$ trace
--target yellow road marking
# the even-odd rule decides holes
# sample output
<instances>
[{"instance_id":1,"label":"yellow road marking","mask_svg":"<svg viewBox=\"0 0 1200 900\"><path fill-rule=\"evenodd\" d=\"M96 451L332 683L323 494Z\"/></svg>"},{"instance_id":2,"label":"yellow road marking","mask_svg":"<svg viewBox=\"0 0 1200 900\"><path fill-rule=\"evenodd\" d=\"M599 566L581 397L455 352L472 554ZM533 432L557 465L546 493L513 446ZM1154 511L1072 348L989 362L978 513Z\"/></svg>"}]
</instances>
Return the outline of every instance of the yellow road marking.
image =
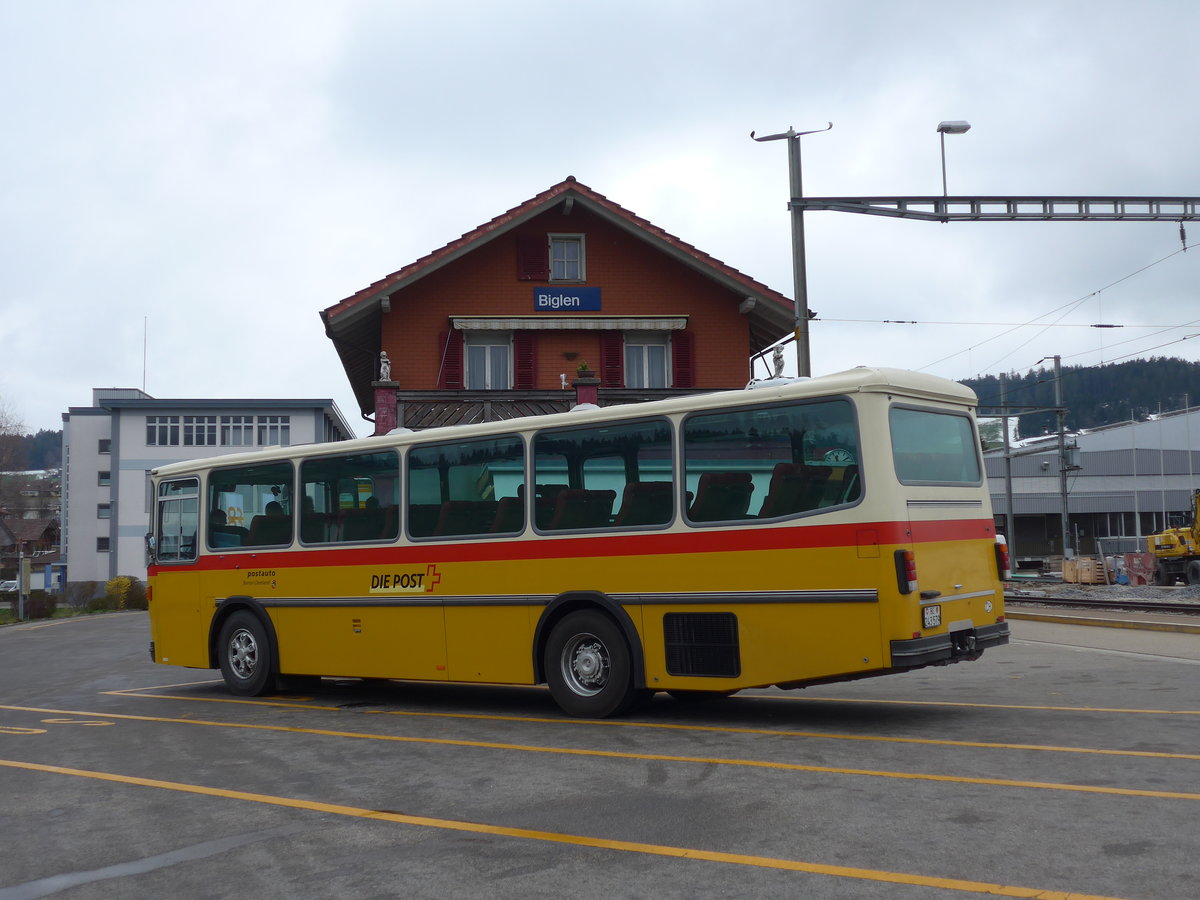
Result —
<instances>
[{"instance_id":1,"label":"yellow road marking","mask_svg":"<svg viewBox=\"0 0 1200 900\"><path fill-rule=\"evenodd\" d=\"M968 702L905 700L858 698L798 697L767 697L759 695L746 695L744 699L796 701L830 703L899 705L926 706L966 708L1063 712L1108 713L1196 716L1200 715L1200 710L1143 709L1131 708L1056 706L1046 705L994 704Z\"/></svg>"},{"instance_id":2,"label":"yellow road marking","mask_svg":"<svg viewBox=\"0 0 1200 900\"><path fill-rule=\"evenodd\" d=\"M1085 754L1125 757L1200 760L1200 754L1176 753L1062 746L886 736L795 730L764 729L732 726L711 726L626 720L590 720L484 714L385 710L357 710L357 714L421 718L440 718L580 726L617 727L803 738L973 748ZM105 693L121 696L201 702L232 703L324 711L346 712L342 708L283 701L269 701L231 698L198 698L182 696L119 691Z\"/></svg>"},{"instance_id":3,"label":"yellow road marking","mask_svg":"<svg viewBox=\"0 0 1200 900\"><path fill-rule=\"evenodd\" d=\"M865 698L850 698L774 695L740 693L733 699L777 702L809 703L913 706L1085 713L1113 713L1137 715L1200 716L1200 710L1151 708L1089 707L1054 705L1010 704L992 704L979 702ZM262 701L212 697L190 697L149 693L157 689L189 685L185 684L101 692L105 695L145 697L156 699L173 699L208 702L230 702L253 703ZM587 720L594 724L623 725L625 721L611 720ZM445 685L447 682L401 682L396 683L411 683ZM208 684L221 685L221 681L206 681L187 684ZM299 708L303 706L293 698L291 703ZM535 721L565 721L547 718ZM480 713L479 718L490 718Z\"/></svg>"},{"instance_id":4,"label":"yellow road marking","mask_svg":"<svg viewBox=\"0 0 1200 900\"><path fill-rule=\"evenodd\" d=\"M870 869L822 864L793 860L610 839L412 815L190 784L10 760L0 760L0 766L201 795L419 827L474 833L665 857L723 863L854 879L1041 900L1118 900L1100 896Z\"/></svg>"},{"instance_id":5,"label":"yellow road marking","mask_svg":"<svg viewBox=\"0 0 1200 900\"><path fill-rule=\"evenodd\" d=\"M1200 793L1138 789L934 774L821 766L761 760L685 756L560 747L543 747L502 742L379 734L288 726L118 714L110 714L106 718L158 723L193 725L403 743L514 751L555 755L642 761L672 762L756 768L784 771L888 778L892 779L1072 792L1161 799L1200 800ZM0 709L40 713L56 713L72 715L93 715L85 712L0 705Z\"/></svg>"}]
</instances>

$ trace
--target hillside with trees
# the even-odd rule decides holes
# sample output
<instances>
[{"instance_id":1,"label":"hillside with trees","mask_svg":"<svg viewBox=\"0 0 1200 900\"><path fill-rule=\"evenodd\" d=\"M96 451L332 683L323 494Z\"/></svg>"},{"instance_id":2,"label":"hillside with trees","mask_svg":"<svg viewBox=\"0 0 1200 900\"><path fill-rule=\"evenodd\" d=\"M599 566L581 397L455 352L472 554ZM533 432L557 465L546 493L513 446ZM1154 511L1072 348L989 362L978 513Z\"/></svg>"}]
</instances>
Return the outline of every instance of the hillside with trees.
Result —
<instances>
[{"instance_id":1,"label":"hillside with trees","mask_svg":"<svg viewBox=\"0 0 1200 900\"><path fill-rule=\"evenodd\" d=\"M1072 430L1095 427L1135 419L1141 421L1160 411L1177 410L1200 405L1200 363L1174 358L1153 358L1148 360L1133 360L1096 367L1062 366L1062 385L1067 429ZM1007 402L1009 407L1053 407L1055 397L1053 368L1042 367L1023 374L1007 374ZM972 388L979 395L981 416L997 415L1001 392L1000 380L996 375L973 379L963 379L962 383ZM1056 431L1056 414L1050 411L1020 415L1017 437L1028 437Z\"/></svg>"},{"instance_id":2,"label":"hillside with trees","mask_svg":"<svg viewBox=\"0 0 1200 900\"><path fill-rule=\"evenodd\" d=\"M61 451L62 431L43 430L34 435L25 435L13 433L0 433L0 472L10 472L61 469Z\"/></svg>"}]
</instances>

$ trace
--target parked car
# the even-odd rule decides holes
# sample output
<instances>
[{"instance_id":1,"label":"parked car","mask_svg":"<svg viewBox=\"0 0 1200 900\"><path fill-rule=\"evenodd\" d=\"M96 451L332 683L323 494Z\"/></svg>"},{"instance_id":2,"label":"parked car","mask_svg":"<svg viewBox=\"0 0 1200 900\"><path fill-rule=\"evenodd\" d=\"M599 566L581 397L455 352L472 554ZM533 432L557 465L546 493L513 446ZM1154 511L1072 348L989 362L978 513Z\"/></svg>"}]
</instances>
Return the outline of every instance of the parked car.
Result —
<instances>
[{"instance_id":1,"label":"parked car","mask_svg":"<svg viewBox=\"0 0 1200 900\"><path fill-rule=\"evenodd\" d=\"M18 581L14 580L9 580L5 581L0 581L0 593L11 592L16 592L18 589Z\"/></svg>"}]
</instances>

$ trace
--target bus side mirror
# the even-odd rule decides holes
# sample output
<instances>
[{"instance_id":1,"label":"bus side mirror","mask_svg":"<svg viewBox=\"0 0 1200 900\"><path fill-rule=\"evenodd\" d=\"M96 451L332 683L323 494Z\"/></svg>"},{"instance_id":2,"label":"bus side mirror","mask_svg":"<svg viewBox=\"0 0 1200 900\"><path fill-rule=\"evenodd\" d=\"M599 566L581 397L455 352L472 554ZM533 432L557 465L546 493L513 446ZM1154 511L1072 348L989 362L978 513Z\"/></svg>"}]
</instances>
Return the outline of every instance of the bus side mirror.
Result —
<instances>
[{"instance_id":1,"label":"bus side mirror","mask_svg":"<svg viewBox=\"0 0 1200 900\"><path fill-rule=\"evenodd\" d=\"M148 532L145 536L145 544L147 564L153 563L155 559L156 541L153 533Z\"/></svg>"}]
</instances>

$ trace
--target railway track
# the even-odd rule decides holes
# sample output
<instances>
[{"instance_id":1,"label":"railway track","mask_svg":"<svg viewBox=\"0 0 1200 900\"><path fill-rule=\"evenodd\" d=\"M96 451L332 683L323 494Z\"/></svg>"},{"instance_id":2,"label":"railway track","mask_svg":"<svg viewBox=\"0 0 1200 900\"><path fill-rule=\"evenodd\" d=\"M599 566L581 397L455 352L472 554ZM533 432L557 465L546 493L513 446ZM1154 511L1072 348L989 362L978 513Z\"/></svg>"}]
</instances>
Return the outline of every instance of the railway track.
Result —
<instances>
[{"instance_id":1,"label":"railway track","mask_svg":"<svg viewBox=\"0 0 1200 900\"><path fill-rule=\"evenodd\" d=\"M1005 593L1005 605L1023 606L1028 605L1095 610L1119 610L1123 611L1200 616L1200 602L1190 601L1178 601L1172 602L1132 598L1124 599L1098 599L1073 597L1033 596Z\"/></svg>"}]
</instances>

